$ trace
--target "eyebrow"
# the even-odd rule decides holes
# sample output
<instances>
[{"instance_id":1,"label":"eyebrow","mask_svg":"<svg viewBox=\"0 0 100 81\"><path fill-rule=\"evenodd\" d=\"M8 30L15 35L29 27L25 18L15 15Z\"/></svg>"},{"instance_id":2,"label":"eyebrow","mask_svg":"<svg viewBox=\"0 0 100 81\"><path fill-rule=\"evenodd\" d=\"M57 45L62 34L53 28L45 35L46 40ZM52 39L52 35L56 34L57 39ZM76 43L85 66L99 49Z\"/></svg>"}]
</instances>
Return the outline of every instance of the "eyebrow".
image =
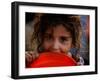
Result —
<instances>
[{"instance_id":1,"label":"eyebrow","mask_svg":"<svg viewBox=\"0 0 100 81\"><path fill-rule=\"evenodd\" d=\"M51 36L53 35L50 33L45 33L44 36L50 35Z\"/></svg>"},{"instance_id":2,"label":"eyebrow","mask_svg":"<svg viewBox=\"0 0 100 81\"><path fill-rule=\"evenodd\" d=\"M44 35L48 35L53 36L53 33L44 33Z\"/></svg>"},{"instance_id":3,"label":"eyebrow","mask_svg":"<svg viewBox=\"0 0 100 81\"><path fill-rule=\"evenodd\" d=\"M60 36L63 38L73 38L70 36Z\"/></svg>"},{"instance_id":4,"label":"eyebrow","mask_svg":"<svg viewBox=\"0 0 100 81\"><path fill-rule=\"evenodd\" d=\"M73 38L70 36L71 37L62 36L59 38L68 39Z\"/></svg>"},{"instance_id":5,"label":"eyebrow","mask_svg":"<svg viewBox=\"0 0 100 81\"><path fill-rule=\"evenodd\" d=\"M59 37L68 38L72 38L72 36L62 35ZM44 37L45 36L49 36L47 35L52 36L52 34L50 33L45 33Z\"/></svg>"}]
</instances>

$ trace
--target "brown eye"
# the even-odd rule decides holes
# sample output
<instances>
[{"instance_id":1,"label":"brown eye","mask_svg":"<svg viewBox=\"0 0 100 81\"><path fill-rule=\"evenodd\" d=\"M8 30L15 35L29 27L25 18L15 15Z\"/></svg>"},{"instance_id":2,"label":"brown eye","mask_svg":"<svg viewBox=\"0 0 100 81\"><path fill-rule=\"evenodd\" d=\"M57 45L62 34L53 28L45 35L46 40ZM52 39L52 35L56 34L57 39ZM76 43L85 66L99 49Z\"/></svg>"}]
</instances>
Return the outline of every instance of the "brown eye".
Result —
<instances>
[{"instance_id":1,"label":"brown eye","mask_svg":"<svg viewBox=\"0 0 100 81\"><path fill-rule=\"evenodd\" d=\"M61 37L60 40L61 43L63 43L67 41L68 40L64 37Z\"/></svg>"},{"instance_id":2,"label":"brown eye","mask_svg":"<svg viewBox=\"0 0 100 81\"><path fill-rule=\"evenodd\" d=\"M44 39L47 41L51 41L52 40L52 36L48 34L44 36Z\"/></svg>"},{"instance_id":3,"label":"brown eye","mask_svg":"<svg viewBox=\"0 0 100 81\"><path fill-rule=\"evenodd\" d=\"M48 40L52 39L51 38L51 36L46 36L45 38Z\"/></svg>"},{"instance_id":4,"label":"brown eye","mask_svg":"<svg viewBox=\"0 0 100 81\"><path fill-rule=\"evenodd\" d=\"M70 41L70 37L60 37L60 42L63 44L68 43Z\"/></svg>"}]
</instances>

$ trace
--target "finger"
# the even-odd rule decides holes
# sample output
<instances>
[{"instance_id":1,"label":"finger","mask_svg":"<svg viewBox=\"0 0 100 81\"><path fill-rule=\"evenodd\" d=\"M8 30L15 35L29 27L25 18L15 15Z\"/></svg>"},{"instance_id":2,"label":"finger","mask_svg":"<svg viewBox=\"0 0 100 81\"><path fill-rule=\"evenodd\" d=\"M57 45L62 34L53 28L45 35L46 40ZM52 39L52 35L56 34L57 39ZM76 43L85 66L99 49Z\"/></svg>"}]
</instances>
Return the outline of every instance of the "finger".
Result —
<instances>
[{"instance_id":1,"label":"finger","mask_svg":"<svg viewBox=\"0 0 100 81\"><path fill-rule=\"evenodd\" d=\"M28 54L26 54L25 57L27 62L32 62L32 59L33 61L32 55Z\"/></svg>"},{"instance_id":2,"label":"finger","mask_svg":"<svg viewBox=\"0 0 100 81\"><path fill-rule=\"evenodd\" d=\"M34 61L38 56L38 53L31 51L29 53L32 57Z\"/></svg>"}]
</instances>

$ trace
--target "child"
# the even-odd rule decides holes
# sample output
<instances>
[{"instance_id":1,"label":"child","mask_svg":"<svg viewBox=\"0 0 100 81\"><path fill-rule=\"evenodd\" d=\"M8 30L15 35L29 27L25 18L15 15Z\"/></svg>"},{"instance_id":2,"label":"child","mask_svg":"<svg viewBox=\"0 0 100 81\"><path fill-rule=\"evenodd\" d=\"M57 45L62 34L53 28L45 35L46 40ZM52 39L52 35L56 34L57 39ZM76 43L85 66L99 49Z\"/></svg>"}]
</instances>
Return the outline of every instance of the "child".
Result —
<instances>
[{"instance_id":1,"label":"child","mask_svg":"<svg viewBox=\"0 0 100 81\"><path fill-rule=\"evenodd\" d=\"M77 61L78 65L82 65L84 64L84 60L81 58L79 52L78 54L81 44L81 37L82 31L80 21L80 17L76 15L66 15L58 14L60 15L56 14L44 14L40 15L40 13L38 17L36 14L36 17L37 21L34 26L34 30L32 38L32 42L36 41L35 42L34 44L37 44L37 48L36 52L30 51L31 52L26 52L26 67L27 67L29 63L30 63L37 58L38 58L39 54L39 53L46 52L51 52L66 53L66 55L67 55L74 58ZM76 50L78 50L74 53L76 54L72 54L71 52L73 48Z\"/></svg>"}]
</instances>

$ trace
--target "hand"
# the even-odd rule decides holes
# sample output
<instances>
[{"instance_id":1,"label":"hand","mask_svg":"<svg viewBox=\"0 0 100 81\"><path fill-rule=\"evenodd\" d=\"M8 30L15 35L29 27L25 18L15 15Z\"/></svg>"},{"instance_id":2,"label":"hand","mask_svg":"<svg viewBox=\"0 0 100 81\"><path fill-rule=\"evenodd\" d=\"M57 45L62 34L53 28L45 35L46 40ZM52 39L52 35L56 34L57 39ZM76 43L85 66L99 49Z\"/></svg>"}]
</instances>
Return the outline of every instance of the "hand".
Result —
<instances>
[{"instance_id":1,"label":"hand","mask_svg":"<svg viewBox=\"0 0 100 81\"><path fill-rule=\"evenodd\" d=\"M31 63L38 57L38 53L31 51L26 51L25 53L25 57L26 67L28 67L30 63Z\"/></svg>"}]
</instances>

